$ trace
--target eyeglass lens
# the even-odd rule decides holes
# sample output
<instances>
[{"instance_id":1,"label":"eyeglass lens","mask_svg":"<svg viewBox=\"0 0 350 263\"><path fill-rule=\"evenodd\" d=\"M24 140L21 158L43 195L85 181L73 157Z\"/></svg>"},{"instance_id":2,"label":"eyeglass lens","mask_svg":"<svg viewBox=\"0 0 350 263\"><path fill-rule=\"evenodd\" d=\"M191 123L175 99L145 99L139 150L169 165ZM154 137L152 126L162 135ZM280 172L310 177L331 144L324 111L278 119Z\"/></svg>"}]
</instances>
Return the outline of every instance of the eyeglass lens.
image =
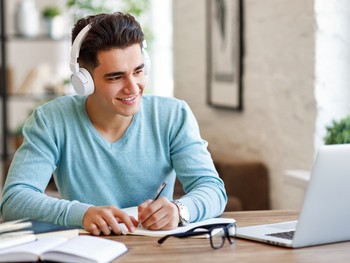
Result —
<instances>
[{"instance_id":1,"label":"eyeglass lens","mask_svg":"<svg viewBox=\"0 0 350 263\"><path fill-rule=\"evenodd\" d=\"M218 228L214 228L210 230L210 240L211 246L215 249L221 248L224 245L225 241L226 237L231 245L233 242L233 237L231 236L235 230L234 231L235 226L233 225L228 225L230 226L225 226Z\"/></svg>"},{"instance_id":2,"label":"eyeglass lens","mask_svg":"<svg viewBox=\"0 0 350 263\"><path fill-rule=\"evenodd\" d=\"M225 232L224 228L218 228L216 229L212 229L210 234L210 238L211 246L214 248L220 248L224 245L225 239Z\"/></svg>"}]
</instances>

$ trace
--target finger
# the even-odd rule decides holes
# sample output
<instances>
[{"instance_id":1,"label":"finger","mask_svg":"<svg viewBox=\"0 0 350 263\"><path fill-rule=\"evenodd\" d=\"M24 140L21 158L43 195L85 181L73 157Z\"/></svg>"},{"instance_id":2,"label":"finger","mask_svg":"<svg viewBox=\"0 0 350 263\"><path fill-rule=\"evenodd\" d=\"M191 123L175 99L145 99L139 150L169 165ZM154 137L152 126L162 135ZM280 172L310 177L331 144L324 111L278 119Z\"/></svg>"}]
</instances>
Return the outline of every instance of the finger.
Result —
<instances>
[{"instance_id":1,"label":"finger","mask_svg":"<svg viewBox=\"0 0 350 263\"><path fill-rule=\"evenodd\" d=\"M119 219L116 221L124 223L127 228L130 232L134 232L135 228L135 224L134 223L128 214L119 209L114 209L113 212L113 216ZM121 228L118 225L119 229ZM136 221L135 219L134 221ZM137 226L137 223L136 224Z\"/></svg>"},{"instance_id":2,"label":"finger","mask_svg":"<svg viewBox=\"0 0 350 263\"><path fill-rule=\"evenodd\" d=\"M164 217L160 218L159 218L149 225L148 226L147 228L151 230L157 230L164 229L165 226L169 224L169 222L171 219L169 216L165 215Z\"/></svg>"},{"instance_id":3,"label":"finger","mask_svg":"<svg viewBox=\"0 0 350 263\"><path fill-rule=\"evenodd\" d=\"M105 220L104 218L100 218L97 222L98 223L96 223L100 230L105 235L109 235L111 234L111 230L108 224Z\"/></svg>"},{"instance_id":4,"label":"finger","mask_svg":"<svg viewBox=\"0 0 350 263\"><path fill-rule=\"evenodd\" d=\"M143 203L138 206L138 221L141 222L142 222L143 216L143 214L145 210L152 202L153 201L149 199L147 200Z\"/></svg>"},{"instance_id":5,"label":"finger","mask_svg":"<svg viewBox=\"0 0 350 263\"><path fill-rule=\"evenodd\" d=\"M92 223L89 225L89 229L87 229L89 232L96 236L100 235L100 231L96 224Z\"/></svg>"},{"instance_id":6,"label":"finger","mask_svg":"<svg viewBox=\"0 0 350 263\"><path fill-rule=\"evenodd\" d=\"M97 218L93 221L93 223L97 228L100 232L101 235L101 231L104 235L109 235L111 234L111 230L110 230L108 225L105 219L106 218L108 218L105 216L101 216Z\"/></svg>"},{"instance_id":7,"label":"finger","mask_svg":"<svg viewBox=\"0 0 350 263\"><path fill-rule=\"evenodd\" d=\"M138 224L139 222L132 216L130 216L130 218L132 222L135 227L139 225Z\"/></svg>"},{"instance_id":8,"label":"finger","mask_svg":"<svg viewBox=\"0 0 350 263\"><path fill-rule=\"evenodd\" d=\"M122 230L120 225L119 224L119 219L114 217L110 217L112 218L108 221L108 223L110 230L112 230L114 234L118 235L122 234Z\"/></svg>"},{"instance_id":9,"label":"finger","mask_svg":"<svg viewBox=\"0 0 350 263\"><path fill-rule=\"evenodd\" d=\"M174 213L172 213L172 208L166 207L164 207L164 208L160 210L155 214L150 217L150 220L146 222L149 223L148 228L148 229L153 230L169 230L177 227L178 225L178 217L174 216ZM151 221L151 220L154 215L154 217L155 221Z\"/></svg>"},{"instance_id":10,"label":"finger","mask_svg":"<svg viewBox=\"0 0 350 263\"><path fill-rule=\"evenodd\" d=\"M156 223L162 219L162 218L166 217L168 213L164 206L157 204L152 203L152 205L150 205L150 210L145 210L145 212L149 212L148 216L149 215L142 223L143 227L148 228L152 225Z\"/></svg>"},{"instance_id":11,"label":"finger","mask_svg":"<svg viewBox=\"0 0 350 263\"><path fill-rule=\"evenodd\" d=\"M145 222L144 220L143 226L149 229L153 230L168 229L172 229L178 226L178 210L176 206L167 199L165 198L160 198L152 204L152 208L159 209L151 215Z\"/></svg>"},{"instance_id":12,"label":"finger","mask_svg":"<svg viewBox=\"0 0 350 263\"><path fill-rule=\"evenodd\" d=\"M151 216L157 211L162 208L164 202L159 199L153 202L151 201L153 200L148 200L144 203L143 203L141 208L139 210L138 221L142 223L148 220L150 216ZM148 204L147 205L147 206L144 205Z\"/></svg>"},{"instance_id":13,"label":"finger","mask_svg":"<svg viewBox=\"0 0 350 263\"><path fill-rule=\"evenodd\" d=\"M147 200L138 206L138 212L141 212L140 209L142 210L148 206L153 202L151 201L153 200L149 199Z\"/></svg>"},{"instance_id":14,"label":"finger","mask_svg":"<svg viewBox=\"0 0 350 263\"><path fill-rule=\"evenodd\" d=\"M124 233L122 229L122 228L119 224L117 225L111 226L110 228L113 232L116 236L117 235L126 234L125 230L125 226L124 229Z\"/></svg>"}]
</instances>

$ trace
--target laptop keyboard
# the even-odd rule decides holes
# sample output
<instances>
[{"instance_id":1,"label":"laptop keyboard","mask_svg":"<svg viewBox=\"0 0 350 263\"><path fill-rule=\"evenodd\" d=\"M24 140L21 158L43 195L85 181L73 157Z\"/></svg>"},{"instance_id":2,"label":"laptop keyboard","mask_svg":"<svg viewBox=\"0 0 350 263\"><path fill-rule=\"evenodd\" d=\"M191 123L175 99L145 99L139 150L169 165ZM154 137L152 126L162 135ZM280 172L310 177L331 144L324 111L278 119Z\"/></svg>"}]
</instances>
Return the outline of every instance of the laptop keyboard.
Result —
<instances>
[{"instance_id":1,"label":"laptop keyboard","mask_svg":"<svg viewBox=\"0 0 350 263\"><path fill-rule=\"evenodd\" d=\"M282 232L269 234L265 234L268 236L279 237L277 238L291 239L289 240L293 239L293 238L295 231L288 231L286 232Z\"/></svg>"}]
</instances>

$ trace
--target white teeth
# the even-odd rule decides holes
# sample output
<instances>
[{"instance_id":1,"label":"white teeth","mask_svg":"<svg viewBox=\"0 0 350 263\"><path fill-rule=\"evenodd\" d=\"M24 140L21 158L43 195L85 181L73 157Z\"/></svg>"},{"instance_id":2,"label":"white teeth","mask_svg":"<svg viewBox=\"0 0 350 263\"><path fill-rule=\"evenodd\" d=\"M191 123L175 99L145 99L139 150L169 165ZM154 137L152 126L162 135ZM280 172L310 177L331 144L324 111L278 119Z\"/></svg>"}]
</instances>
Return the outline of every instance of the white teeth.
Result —
<instances>
[{"instance_id":1,"label":"white teeth","mask_svg":"<svg viewBox=\"0 0 350 263\"><path fill-rule=\"evenodd\" d=\"M118 100L125 101L130 101L135 100L138 96L139 94L136 95L132 97L126 98L117 98Z\"/></svg>"},{"instance_id":2,"label":"white teeth","mask_svg":"<svg viewBox=\"0 0 350 263\"><path fill-rule=\"evenodd\" d=\"M134 99L133 97L131 98L122 98L118 100L126 101L130 101Z\"/></svg>"}]
</instances>

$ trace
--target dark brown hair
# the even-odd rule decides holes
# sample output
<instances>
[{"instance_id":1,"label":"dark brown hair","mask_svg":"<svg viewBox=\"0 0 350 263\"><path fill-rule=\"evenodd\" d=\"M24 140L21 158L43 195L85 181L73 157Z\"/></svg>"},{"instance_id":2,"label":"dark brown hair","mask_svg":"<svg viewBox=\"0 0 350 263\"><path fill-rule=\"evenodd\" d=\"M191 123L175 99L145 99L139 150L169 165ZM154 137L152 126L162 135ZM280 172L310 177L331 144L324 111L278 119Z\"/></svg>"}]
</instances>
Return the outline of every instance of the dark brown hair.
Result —
<instances>
[{"instance_id":1,"label":"dark brown hair","mask_svg":"<svg viewBox=\"0 0 350 263\"><path fill-rule=\"evenodd\" d=\"M97 53L100 51L116 48L125 48L135 44L140 44L141 49L144 36L140 25L132 15L119 12L116 12L112 14L101 14L90 16L78 20L72 30L72 43L81 30L88 24L90 24L91 28L88 33L81 46L79 54L79 64L90 71L98 66Z\"/></svg>"}]
</instances>

